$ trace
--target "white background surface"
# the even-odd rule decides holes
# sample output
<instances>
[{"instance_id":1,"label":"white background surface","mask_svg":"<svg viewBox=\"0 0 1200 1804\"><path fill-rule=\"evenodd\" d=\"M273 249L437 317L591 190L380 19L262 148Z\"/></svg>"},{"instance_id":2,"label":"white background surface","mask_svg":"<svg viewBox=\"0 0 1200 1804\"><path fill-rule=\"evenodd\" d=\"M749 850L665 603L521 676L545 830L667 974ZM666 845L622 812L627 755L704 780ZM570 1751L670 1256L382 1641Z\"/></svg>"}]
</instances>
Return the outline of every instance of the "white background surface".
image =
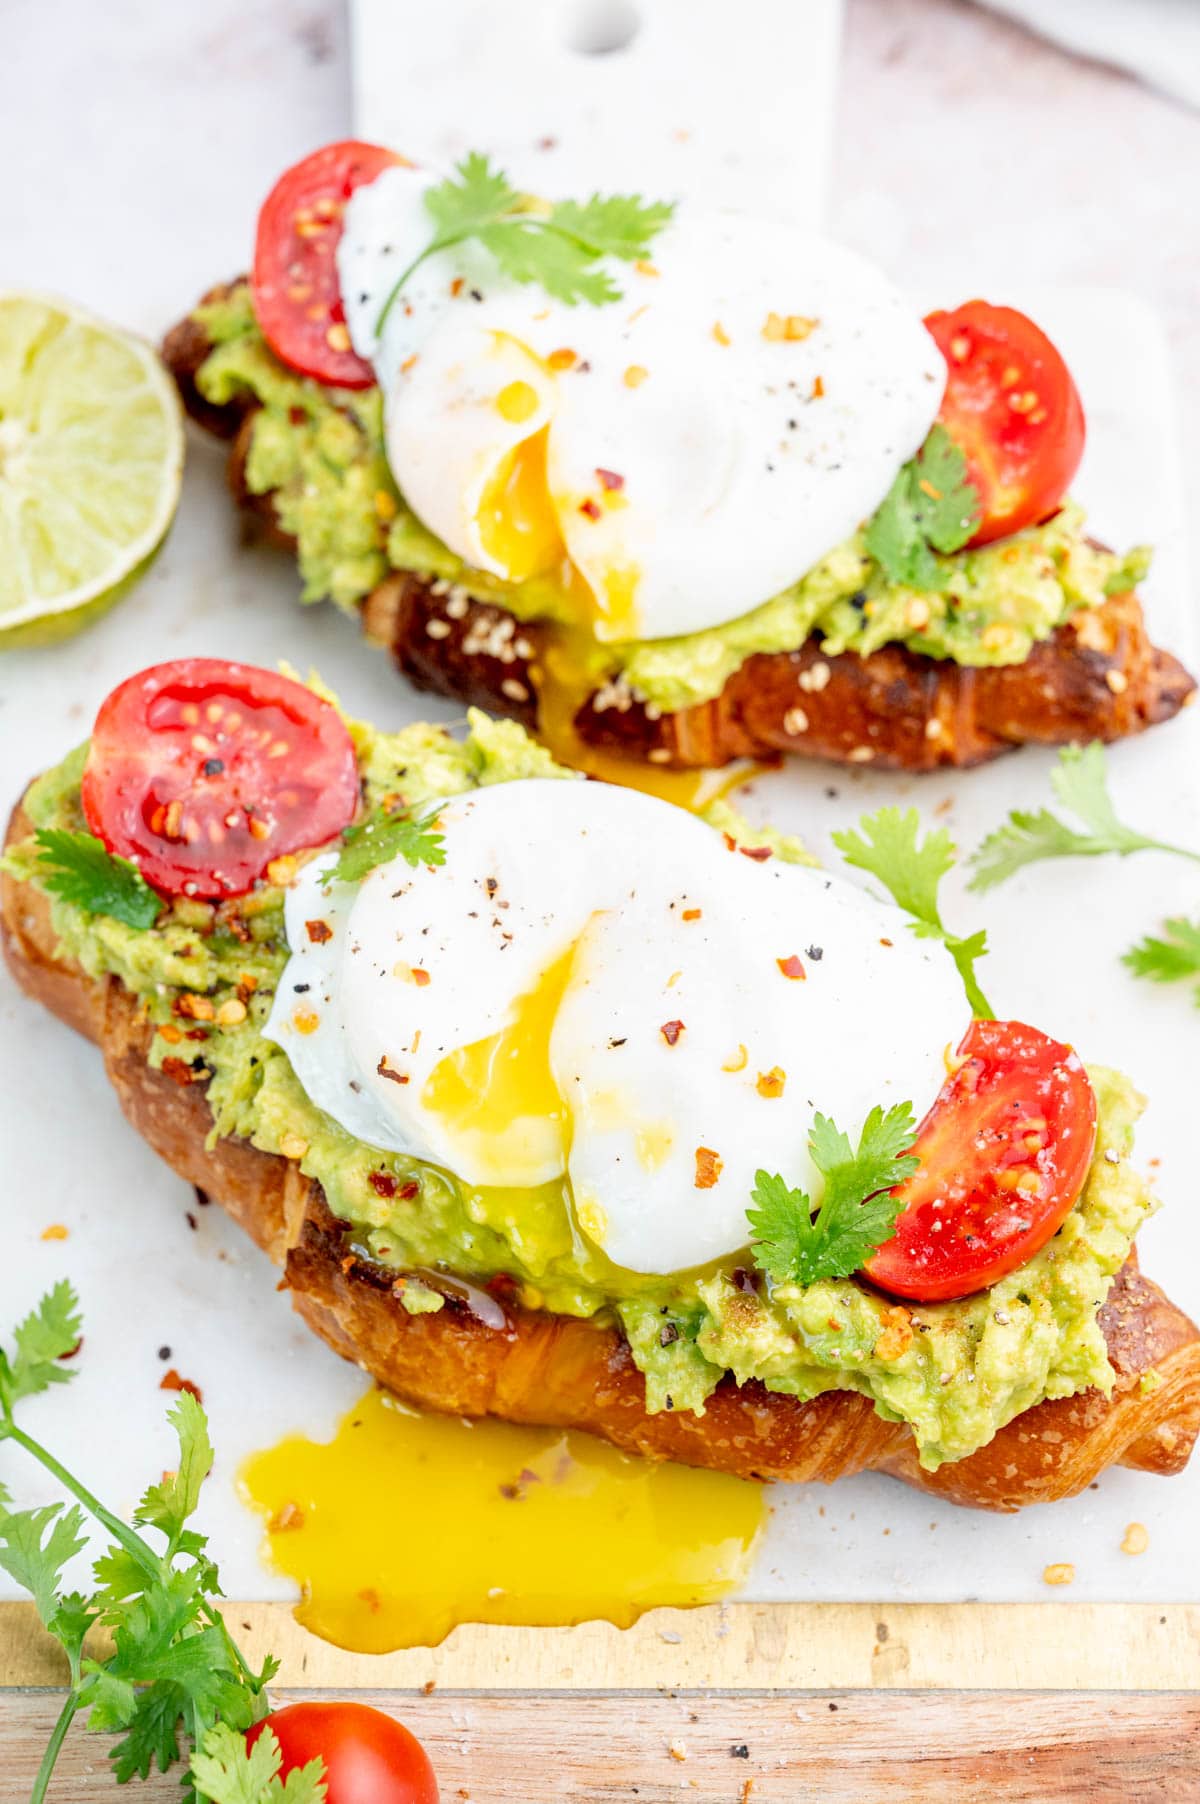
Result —
<instances>
[{"instance_id":1,"label":"white background surface","mask_svg":"<svg viewBox=\"0 0 1200 1804\"><path fill-rule=\"evenodd\" d=\"M95 1054L5 985L0 994L7 1255L0 1267L0 1322L8 1322L58 1275L72 1275L84 1294L87 1339L76 1385L28 1411L104 1495L125 1508L169 1460L157 1348L204 1387L220 1457L204 1509L232 1595L282 1594L256 1563L257 1526L232 1496L237 1459L292 1428L325 1432L362 1384L295 1323L270 1269L214 1208L204 1211L122 1123ZM57 65L62 10L17 0L19 59L0 130L0 148L25 176L0 199L0 279L56 288L155 333L212 280L244 265L258 198L284 163L348 126L344 60L336 13L253 0L207 6L201 19L143 3L70 10L78 83L50 118L36 101L38 72ZM753 1592L763 1597L1038 1597L1043 1564L1069 1558L1079 1569L1073 1597L1200 1597L1194 1531L1200 1469L1172 1483L1112 1472L1085 1498L1002 1521L939 1508L883 1479L781 1496ZM1038 869L984 902L948 895L951 919L992 931L987 986L1000 1007L1077 1041L1086 1057L1123 1063L1153 1098L1140 1143L1169 1206L1143 1237L1144 1262L1184 1304L1200 1308L1191 1126L1196 1021L1183 996L1135 985L1116 962L1119 950L1162 915L1197 905L1188 867L1149 854L1135 861ZM333 610L299 612L288 559L241 548L223 489L219 452L195 439L178 527L147 584L91 635L50 653L10 655L0 663L0 800L16 796L28 775L85 733L98 700L135 665L188 651L315 665L355 710L386 722L453 712L410 694ZM995 277L997 249L972 219L953 257L925 171L951 121L966 132L983 82L991 107L1031 108L1026 76L1069 93L1071 65L1045 49L1016 52L1007 28L979 25L972 53L963 10L928 0L890 0L886 8L852 0L835 193L837 229L907 277L922 304ZM1190 608L1161 344L1143 313L1093 294L1031 295L1008 284L1003 297L1035 307L1076 367L1092 424L1079 490L1113 543L1155 537L1162 551L1147 593L1159 638L1180 648ZM827 849L826 830L884 799L912 796L927 810L950 799L950 826L971 846L1018 798L1043 795L1050 758L1031 752L965 778L894 782L801 766L762 783L750 805ZM1144 228L1135 209L1122 236L1107 206L1090 238L1080 216L1055 231L1064 166L1043 171L1044 203L1029 229L1039 254L1024 276L1154 279L1169 310L1191 243L1155 232L1140 261L1127 253ZM1116 793L1145 829L1200 843L1195 791L1200 721L1196 714L1114 754ZM1115 83L1114 103L1142 121L1142 147L1166 152L1180 128L1165 104L1084 69L1077 81ZM1126 1521L1148 1524L1151 1551L1134 1561L1116 1552ZM1107 268L1078 267L1098 239L1112 247ZM1057 97L1046 118L1054 142L1066 126ZM957 76L938 61L950 37L961 59ZM39 1240L50 1221L69 1226L67 1242ZM1154 207L1170 209L1165 163ZM921 109L932 83L941 117ZM5 1455L3 1477L26 1477Z\"/></svg>"}]
</instances>

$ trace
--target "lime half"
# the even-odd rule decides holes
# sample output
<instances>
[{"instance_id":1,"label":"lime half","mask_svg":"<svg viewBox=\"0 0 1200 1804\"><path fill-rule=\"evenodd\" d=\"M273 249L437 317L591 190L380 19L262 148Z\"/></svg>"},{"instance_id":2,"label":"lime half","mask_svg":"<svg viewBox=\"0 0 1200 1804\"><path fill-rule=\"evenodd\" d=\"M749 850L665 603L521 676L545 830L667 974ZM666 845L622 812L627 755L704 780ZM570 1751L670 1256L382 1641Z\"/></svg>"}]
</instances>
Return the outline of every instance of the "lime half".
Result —
<instances>
[{"instance_id":1,"label":"lime half","mask_svg":"<svg viewBox=\"0 0 1200 1804\"><path fill-rule=\"evenodd\" d=\"M59 300L0 291L0 647L45 643L72 635L112 606L146 569L165 537L178 505L184 452L182 416L174 385L151 347Z\"/></svg>"}]
</instances>

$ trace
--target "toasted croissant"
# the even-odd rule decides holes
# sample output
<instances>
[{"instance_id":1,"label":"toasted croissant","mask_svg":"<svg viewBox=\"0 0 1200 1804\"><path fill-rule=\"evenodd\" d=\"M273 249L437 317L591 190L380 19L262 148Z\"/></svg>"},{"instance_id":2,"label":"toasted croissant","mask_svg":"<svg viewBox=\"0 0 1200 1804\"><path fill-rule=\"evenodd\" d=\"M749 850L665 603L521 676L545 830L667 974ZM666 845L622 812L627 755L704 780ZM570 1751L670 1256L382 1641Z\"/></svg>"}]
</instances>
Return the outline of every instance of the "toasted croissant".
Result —
<instances>
[{"instance_id":1,"label":"toasted croissant","mask_svg":"<svg viewBox=\"0 0 1200 1804\"><path fill-rule=\"evenodd\" d=\"M293 1162L227 1138L209 1152L204 1145L211 1123L202 1081L177 1081L146 1064L151 1030L134 996L113 979L97 982L59 954L44 893L7 875L0 878L0 929L9 966L21 987L101 1047L110 1079L130 1123L179 1174L215 1197L277 1264L300 1314L333 1348L411 1403L450 1413L587 1429L628 1450L758 1478L825 1482L866 1469L880 1470L957 1503L1005 1511L1073 1495L1112 1463L1167 1475L1183 1469L1200 1429L1200 1331L1129 1260L1116 1279L1100 1317L1117 1380L1110 1400L1094 1389L1070 1399L1044 1402L1011 1421L984 1448L933 1473L921 1469L909 1428L882 1420L863 1396L835 1390L806 1403L725 1378L699 1417L688 1412L646 1414L643 1379L619 1333L578 1319L504 1306L448 1279L445 1307L433 1314L409 1315L396 1294L396 1273L359 1256L319 1189ZM9 843L28 837L32 826L19 808L9 827Z\"/></svg>"},{"instance_id":2,"label":"toasted croissant","mask_svg":"<svg viewBox=\"0 0 1200 1804\"><path fill-rule=\"evenodd\" d=\"M890 644L864 658L855 652L828 658L814 635L797 651L754 655L740 666L713 700L673 713L656 713L629 696L612 705L604 694L592 694L576 715L575 728L585 742L635 758L681 767L719 766L739 757L764 758L780 753L914 771L977 765L1023 743L1061 744L1088 739L1116 740L1172 718L1195 694L1195 682L1176 658L1150 643L1138 598L1127 593L1071 617L1020 664L972 669ZM475 602L453 616L446 613L442 585L399 573L384 580L361 604L366 637L387 649L415 686L519 720L536 734L543 633L494 606ZM228 476L234 497L278 544L293 544L279 526L271 494L251 494L245 476L254 405L250 399L216 408L196 389L196 373L212 347L200 323L189 316L167 335L162 349L190 415L209 430L232 440ZM210 291L207 301L230 293L231 283Z\"/></svg>"}]
</instances>

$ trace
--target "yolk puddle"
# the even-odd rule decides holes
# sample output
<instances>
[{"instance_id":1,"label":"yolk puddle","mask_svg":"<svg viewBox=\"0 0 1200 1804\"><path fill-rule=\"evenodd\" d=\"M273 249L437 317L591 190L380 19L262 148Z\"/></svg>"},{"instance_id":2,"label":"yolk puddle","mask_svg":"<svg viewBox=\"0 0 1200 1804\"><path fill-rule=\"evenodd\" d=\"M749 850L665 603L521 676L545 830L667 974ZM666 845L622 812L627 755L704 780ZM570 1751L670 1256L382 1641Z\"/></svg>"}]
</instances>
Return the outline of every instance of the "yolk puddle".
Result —
<instances>
[{"instance_id":1,"label":"yolk puddle","mask_svg":"<svg viewBox=\"0 0 1200 1804\"><path fill-rule=\"evenodd\" d=\"M697 813L731 793L764 768L749 760L739 760L719 769L671 769L647 762L643 756L630 757L586 743L575 728L575 716L596 687L596 679L588 673L585 662L573 656L568 633L563 632L548 636L543 660L533 673L538 694L538 736L559 762L599 779L644 792Z\"/></svg>"},{"instance_id":2,"label":"yolk puddle","mask_svg":"<svg viewBox=\"0 0 1200 1804\"><path fill-rule=\"evenodd\" d=\"M498 1033L453 1051L437 1063L426 1082L420 1099L470 1148L477 1165L494 1170L498 1181L506 1185L542 1182L548 1167L564 1168L566 1155L566 1112L551 1069L549 1047L551 1031L568 980L575 949L573 945L544 971L532 990L517 1000L514 1020Z\"/></svg>"},{"instance_id":3,"label":"yolk puddle","mask_svg":"<svg viewBox=\"0 0 1200 1804\"><path fill-rule=\"evenodd\" d=\"M267 1563L299 1584L298 1621L325 1640L360 1653L438 1644L460 1621L560 1627L599 1617L625 1628L653 1606L693 1607L718 1600L745 1580L764 1515L762 1487L730 1476L631 1457L586 1434L414 1413L382 1391L372 1389L346 1416L329 1444L293 1437L245 1462L239 1476L243 1497L267 1522Z\"/></svg>"}]
</instances>

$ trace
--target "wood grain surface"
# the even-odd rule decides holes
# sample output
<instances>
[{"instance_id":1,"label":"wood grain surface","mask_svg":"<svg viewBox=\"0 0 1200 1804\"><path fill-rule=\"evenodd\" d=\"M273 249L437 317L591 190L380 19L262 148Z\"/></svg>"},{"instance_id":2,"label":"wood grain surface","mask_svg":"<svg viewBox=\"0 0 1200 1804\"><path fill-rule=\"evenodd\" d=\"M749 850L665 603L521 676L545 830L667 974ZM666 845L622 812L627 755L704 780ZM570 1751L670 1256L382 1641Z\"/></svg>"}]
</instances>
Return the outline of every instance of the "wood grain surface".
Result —
<instances>
[{"instance_id":1,"label":"wood grain surface","mask_svg":"<svg viewBox=\"0 0 1200 1804\"><path fill-rule=\"evenodd\" d=\"M859 1804L1116 1804L1159 1799L1182 1804L1200 1801L1200 1698L1192 1694L948 1693L645 1694L640 1692L479 1694L436 1690L428 1695L392 1691L371 1693L371 1701L400 1717L424 1741L438 1773L442 1804L602 1804L635 1798L643 1804ZM0 1697L0 1804L24 1804L59 1702L45 1693ZM51 1804L108 1798L103 1741L80 1731L68 1740L51 1793ZM163 1804L178 1797L177 1780L167 1775L136 1790L138 1804Z\"/></svg>"},{"instance_id":2,"label":"wood grain surface","mask_svg":"<svg viewBox=\"0 0 1200 1804\"><path fill-rule=\"evenodd\" d=\"M379 1656L351 1654L318 1640L297 1624L288 1604L230 1603L223 1606L237 1640L254 1664L271 1652L281 1661L279 1684L288 1687L414 1691L429 1683L461 1691L606 1691L615 1688L677 1690L952 1689L1200 1692L1200 1606L1053 1603L1033 1605L921 1604L728 1605L693 1611L655 1610L625 1632L595 1621L570 1630L464 1625L440 1647ZM30 1604L0 1604L0 1687L52 1687L62 1683L65 1667L58 1649L41 1628Z\"/></svg>"}]
</instances>

